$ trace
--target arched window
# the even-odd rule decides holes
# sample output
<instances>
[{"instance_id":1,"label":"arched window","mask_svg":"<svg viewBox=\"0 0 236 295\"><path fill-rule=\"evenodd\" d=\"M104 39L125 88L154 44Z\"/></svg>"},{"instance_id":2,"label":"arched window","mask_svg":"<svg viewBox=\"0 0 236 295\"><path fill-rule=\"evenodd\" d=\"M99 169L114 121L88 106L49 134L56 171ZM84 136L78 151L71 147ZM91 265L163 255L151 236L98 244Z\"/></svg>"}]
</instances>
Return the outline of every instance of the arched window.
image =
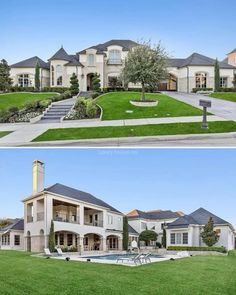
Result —
<instances>
[{"instance_id":1,"label":"arched window","mask_svg":"<svg viewBox=\"0 0 236 295\"><path fill-rule=\"evenodd\" d=\"M21 87L30 87L32 85L32 81L30 79L29 74L22 74L18 76L18 85Z\"/></svg>"},{"instance_id":2,"label":"arched window","mask_svg":"<svg viewBox=\"0 0 236 295\"><path fill-rule=\"evenodd\" d=\"M198 73L196 73L196 88L207 88L207 74L202 72Z\"/></svg>"},{"instance_id":3,"label":"arched window","mask_svg":"<svg viewBox=\"0 0 236 295\"><path fill-rule=\"evenodd\" d=\"M61 65L57 65L56 68L57 85L58 86L62 86L63 79L62 78L63 73L62 68L62 66Z\"/></svg>"},{"instance_id":4,"label":"arched window","mask_svg":"<svg viewBox=\"0 0 236 295\"><path fill-rule=\"evenodd\" d=\"M87 59L88 63L88 66L94 66L95 64L95 58L94 54L89 54L88 57L88 61Z\"/></svg>"},{"instance_id":5,"label":"arched window","mask_svg":"<svg viewBox=\"0 0 236 295\"><path fill-rule=\"evenodd\" d=\"M53 87L54 85L54 81L55 75L54 66L51 66L51 80L52 78L51 83Z\"/></svg>"},{"instance_id":6,"label":"arched window","mask_svg":"<svg viewBox=\"0 0 236 295\"><path fill-rule=\"evenodd\" d=\"M42 229L41 228L40 233L41 236L44 235L44 230Z\"/></svg>"},{"instance_id":7,"label":"arched window","mask_svg":"<svg viewBox=\"0 0 236 295\"><path fill-rule=\"evenodd\" d=\"M109 53L109 64L119 64L123 63L121 61L121 51L119 50L110 50Z\"/></svg>"}]
</instances>

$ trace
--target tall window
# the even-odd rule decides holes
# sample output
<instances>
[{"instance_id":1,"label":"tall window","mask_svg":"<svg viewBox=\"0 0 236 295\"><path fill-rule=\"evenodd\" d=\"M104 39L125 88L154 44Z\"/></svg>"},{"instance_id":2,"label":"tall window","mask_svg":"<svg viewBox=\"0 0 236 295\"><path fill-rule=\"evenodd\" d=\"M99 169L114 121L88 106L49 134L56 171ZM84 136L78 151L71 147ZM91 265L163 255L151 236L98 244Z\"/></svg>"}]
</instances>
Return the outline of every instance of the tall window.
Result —
<instances>
[{"instance_id":1,"label":"tall window","mask_svg":"<svg viewBox=\"0 0 236 295\"><path fill-rule=\"evenodd\" d=\"M54 85L54 79L55 77L54 66L51 66L51 71L52 79L52 83L51 83L53 87Z\"/></svg>"},{"instance_id":2,"label":"tall window","mask_svg":"<svg viewBox=\"0 0 236 295\"><path fill-rule=\"evenodd\" d=\"M207 74L205 73L197 73L196 76L196 88L206 88L207 86Z\"/></svg>"},{"instance_id":3,"label":"tall window","mask_svg":"<svg viewBox=\"0 0 236 295\"><path fill-rule=\"evenodd\" d=\"M95 58L94 54L89 54L87 58L89 59L87 59L88 63L88 66L94 66L95 64Z\"/></svg>"},{"instance_id":4,"label":"tall window","mask_svg":"<svg viewBox=\"0 0 236 295\"><path fill-rule=\"evenodd\" d=\"M170 242L173 246L175 243L175 234L173 233L171 233L170 238Z\"/></svg>"},{"instance_id":5,"label":"tall window","mask_svg":"<svg viewBox=\"0 0 236 295\"><path fill-rule=\"evenodd\" d=\"M223 88L227 88L228 86L228 78L226 77L221 77L220 80L220 87Z\"/></svg>"},{"instance_id":6,"label":"tall window","mask_svg":"<svg viewBox=\"0 0 236 295\"><path fill-rule=\"evenodd\" d=\"M183 244L186 245L188 244L188 233L183 233Z\"/></svg>"},{"instance_id":7,"label":"tall window","mask_svg":"<svg viewBox=\"0 0 236 295\"><path fill-rule=\"evenodd\" d=\"M121 61L121 54L120 50L110 50L109 53L109 64L119 64L123 63Z\"/></svg>"},{"instance_id":8,"label":"tall window","mask_svg":"<svg viewBox=\"0 0 236 295\"><path fill-rule=\"evenodd\" d=\"M20 235L14 235L14 244L15 246L19 246L20 244Z\"/></svg>"},{"instance_id":9,"label":"tall window","mask_svg":"<svg viewBox=\"0 0 236 295\"><path fill-rule=\"evenodd\" d=\"M63 73L62 66L61 65L57 65L56 69L57 81L57 86L62 86L63 79L62 78Z\"/></svg>"},{"instance_id":10,"label":"tall window","mask_svg":"<svg viewBox=\"0 0 236 295\"><path fill-rule=\"evenodd\" d=\"M10 236L8 233L7 235L3 235L2 238L2 245L5 246L9 246L10 244Z\"/></svg>"},{"instance_id":11,"label":"tall window","mask_svg":"<svg viewBox=\"0 0 236 295\"><path fill-rule=\"evenodd\" d=\"M31 83L30 79L29 74L22 74L18 76L18 85L21 87L28 87L32 84Z\"/></svg>"}]
</instances>

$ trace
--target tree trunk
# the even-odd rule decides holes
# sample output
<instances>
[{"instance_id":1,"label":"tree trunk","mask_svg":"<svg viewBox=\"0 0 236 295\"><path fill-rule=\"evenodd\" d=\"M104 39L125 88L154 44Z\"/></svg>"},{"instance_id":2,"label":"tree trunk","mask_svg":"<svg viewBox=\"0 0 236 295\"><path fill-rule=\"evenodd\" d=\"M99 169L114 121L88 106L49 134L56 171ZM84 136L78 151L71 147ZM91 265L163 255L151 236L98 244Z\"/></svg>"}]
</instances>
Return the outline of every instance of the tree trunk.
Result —
<instances>
[{"instance_id":1,"label":"tree trunk","mask_svg":"<svg viewBox=\"0 0 236 295\"><path fill-rule=\"evenodd\" d=\"M146 85L142 84L142 95L141 100L144 101L145 101L145 86Z\"/></svg>"}]
</instances>

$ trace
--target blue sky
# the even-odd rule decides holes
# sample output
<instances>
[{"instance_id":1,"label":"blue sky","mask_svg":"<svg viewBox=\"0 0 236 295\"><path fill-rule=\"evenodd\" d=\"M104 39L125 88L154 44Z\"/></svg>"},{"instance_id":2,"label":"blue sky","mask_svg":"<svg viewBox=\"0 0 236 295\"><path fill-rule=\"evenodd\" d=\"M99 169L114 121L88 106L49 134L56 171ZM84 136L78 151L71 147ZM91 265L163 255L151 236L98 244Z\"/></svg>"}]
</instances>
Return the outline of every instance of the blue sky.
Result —
<instances>
[{"instance_id":1,"label":"blue sky","mask_svg":"<svg viewBox=\"0 0 236 295\"><path fill-rule=\"evenodd\" d=\"M186 57L194 52L198 52L209 56L213 58L217 57L223 59L227 53L236 47L236 38L234 31L236 24L236 4L235 0L200 0L196 1L182 0L174 0L170 1L162 0L123 0L115 1L102 0L98 1L66 0L27 0L21 1L15 0L1 1L0 36L1 36L0 57L7 59L10 64L36 55L46 60L52 56L62 45L71 54L95 44L104 42L113 39L128 39L137 40L151 38L154 43L162 40L163 45L172 56L179 57Z\"/></svg>"},{"instance_id":2,"label":"blue sky","mask_svg":"<svg viewBox=\"0 0 236 295\"><path fill-rule=\"evenodd\" d=\"M236 225L236 219L235 210L236 206L235 183L236 150L221 149L217 150L209 149L159 149L153 150L123 149L15 149L0 149L0 177L1 181L0 208L0 217L18 217L23 216L23 206L20 202L22 198L31 194L32 184L32 162L36 159L44 161L46 171L45 184L48 186L58 182L93 194L125 213L135 208L142 210L162 209L181 210L188 214L201 207L205 208Z\"/></svg>"}]
</instances>

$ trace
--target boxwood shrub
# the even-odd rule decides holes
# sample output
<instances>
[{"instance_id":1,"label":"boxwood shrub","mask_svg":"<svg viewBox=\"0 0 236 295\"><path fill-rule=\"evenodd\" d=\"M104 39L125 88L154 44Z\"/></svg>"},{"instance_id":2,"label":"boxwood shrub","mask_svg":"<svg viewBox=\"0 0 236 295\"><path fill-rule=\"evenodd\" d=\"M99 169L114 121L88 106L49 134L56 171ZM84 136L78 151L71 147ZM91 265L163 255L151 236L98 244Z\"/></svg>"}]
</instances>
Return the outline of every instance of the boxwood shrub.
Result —
<instances>
[{"instance_id":1,"label":"boxwood shrub","mask_svg":"<svg viewBox=\"0 0 236 295\"><path fill-rule=\"evenodd\" d=\"M69 88L67 87L44 87L42 91L45 92L54 92L63 93L69 90Z\"/></svg>"},{"instance_id":2,"label":"boxwood shrub","mask_svg":"<svg viewBox=\"0 0 236 295\"><path fill-rule=\"evenodd\" d=\"M227 253L226 249L224 248L226 247L197 247L181 246L170 246L166 249L172 251L213 251L223 253Z\"/></svg>"},{"instance_id":3,"label":"boxwood shrub","mask_svg":"<svg viewBox=\"0 0 236 295\"><path fill-rule=\"evenodd\" d=\"M219 92L236 92L236 88L220 88Z\"/></svg>"},{"instance_id":4,"label":"boxwood shrub","mask_svg":"<svg viewBox=\"0 0 236 295\"><path fill-rule=\"evenodd\" d=\"M210 91L208 92L213 91L213 88L193 88L192 91L194 93L196 93L200 91Z\"/></svg>"}]
</instances>

